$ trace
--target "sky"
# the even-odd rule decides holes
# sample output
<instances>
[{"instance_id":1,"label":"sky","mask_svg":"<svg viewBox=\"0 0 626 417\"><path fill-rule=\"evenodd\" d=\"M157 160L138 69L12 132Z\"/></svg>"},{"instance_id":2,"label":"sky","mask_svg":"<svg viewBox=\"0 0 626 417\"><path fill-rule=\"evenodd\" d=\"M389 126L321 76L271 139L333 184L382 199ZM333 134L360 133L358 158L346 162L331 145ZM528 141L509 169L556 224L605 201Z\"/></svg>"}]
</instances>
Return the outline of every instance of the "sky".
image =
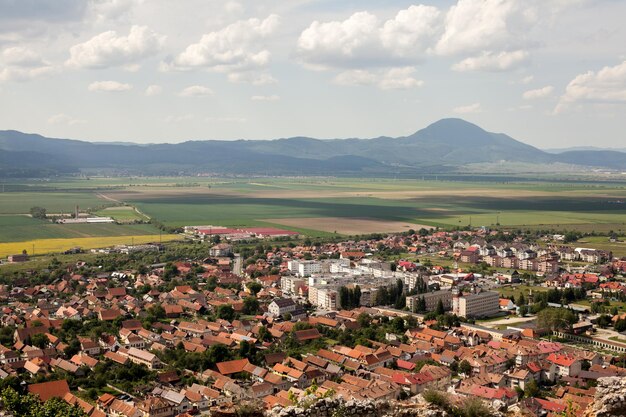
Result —
<instances>
[{"instance_id":1,"label":"sky","mask_svg":"<svg viewBox=\"0 0 626 417\"><path fill-rule=\"evenodd\" d=\"M501 132L542 149L578 146L626 147L626 0L461 0L455 1L341 0L0 0L0 130L11 129L48 136L96 141L126 141L150 143L208 139L268 139L297 136L328 138L405 136L445 117L461 117L492 132Z\"/></svg>"}]
</instances>

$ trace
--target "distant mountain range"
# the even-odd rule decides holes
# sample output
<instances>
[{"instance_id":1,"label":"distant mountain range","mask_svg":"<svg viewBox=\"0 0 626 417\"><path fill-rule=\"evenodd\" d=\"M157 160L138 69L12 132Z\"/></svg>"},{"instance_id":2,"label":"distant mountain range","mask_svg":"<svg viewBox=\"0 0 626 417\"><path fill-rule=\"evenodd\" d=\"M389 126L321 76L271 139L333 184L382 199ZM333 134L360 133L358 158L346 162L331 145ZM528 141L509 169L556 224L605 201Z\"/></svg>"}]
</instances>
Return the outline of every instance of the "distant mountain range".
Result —
<instances>
[{"instance_id":1,"label":"distant mountain range","mask_svg":"<svg viewBox=\"0 0 626 417\"><path fill-rule=\"evenodd\" d=\"M603 148L591 146L575 146L577 147L559 148L553 148L543 149L544 152L555 154L571 151L609 151L622 152L626 153L626 148Z\"/></svg>"},{"instance_id":2,"label":"distant mountain range","mask_svg":"<svg viewBox=\"0 0 626 417\"><path fill-rule=\"evenodd\" d=\"M349 175L368 176L458 172L466 164L519 162L533 164L549 164L557 162L592 167L600 167L626 171L626 153L602 150L572 150L553 154L523 143L501 133L491 133L464 120L451 118L438 121L409 136L396 138L382 137L371 139L337 139L323 140L301 137L272 140L190 141L178 144L156 144L144 145L124 143L97 143L75 140L46 138L42 136L14 131L0 131L0 176L44 176L84 171L88 172L109 171L132 174L157 175L207 173L253 175Z\"/></svg>"}]
</instances>

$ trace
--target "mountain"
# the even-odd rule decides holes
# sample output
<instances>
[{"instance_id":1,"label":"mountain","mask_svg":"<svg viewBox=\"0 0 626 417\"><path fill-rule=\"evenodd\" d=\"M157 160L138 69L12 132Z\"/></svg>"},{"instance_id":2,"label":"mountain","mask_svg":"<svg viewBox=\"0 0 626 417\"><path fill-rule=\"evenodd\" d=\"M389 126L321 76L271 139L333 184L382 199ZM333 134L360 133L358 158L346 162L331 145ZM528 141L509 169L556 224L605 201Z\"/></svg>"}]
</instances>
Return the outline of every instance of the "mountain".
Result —
<instances>
[{"instance_id":1,"label":"mountain","mask_svg":"<svg viewBox=\"0 0 626 417\"><path fill-rule=\"evenodd\" d=\"M603 148L592 146L575 146L577 147L559 148L551 148L543 149L543 151L549 153L554 154L558 154L571 151L605 151L622 152L626 153L626 148Z\"/></svg>"},{"instance_id":2,"label":"mountain","mask_svg":"<svg viewBox=\"0 0 626 417\"><path fill-rule=\"evenodd\" d=\"M46 138L42 136L14 131L0 131L0 166L40 170L42 175L80 171L95 172L103 170L145 175L211 172L221 174L306 175L351 175L366 176L453 172L468 164L510 161L536 164L560 162L570 164L620 169L626 169L626 154L607 151L576 151L551 154L516 140L502 133L492 133L461 119L442 119L409 136L396 138L384 137L369 139L334 139L322 140L304 137L285 138L274 140L192 141L176 144L95 143L77 140Z\"/></svg>"}]
</instances>

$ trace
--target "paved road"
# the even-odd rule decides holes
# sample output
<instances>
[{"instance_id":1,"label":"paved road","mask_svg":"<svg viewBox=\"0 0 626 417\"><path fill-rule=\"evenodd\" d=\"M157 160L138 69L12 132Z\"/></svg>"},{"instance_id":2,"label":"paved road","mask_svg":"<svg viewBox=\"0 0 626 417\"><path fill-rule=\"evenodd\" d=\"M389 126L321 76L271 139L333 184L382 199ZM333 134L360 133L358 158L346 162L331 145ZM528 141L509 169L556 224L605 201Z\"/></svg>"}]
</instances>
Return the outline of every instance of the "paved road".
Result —
<instances>
[{"instance_id":1,"label":"paved road","mask_svg":"<svg viewBox=\"0 0 626 417\"><path fill-rule=\"evenodd\" d=\"M234 254L233 265L233 270L234 274L240 276L243 274L243 270L242 259L240 255L241 254Z\"/></svg>"}]
</instances>

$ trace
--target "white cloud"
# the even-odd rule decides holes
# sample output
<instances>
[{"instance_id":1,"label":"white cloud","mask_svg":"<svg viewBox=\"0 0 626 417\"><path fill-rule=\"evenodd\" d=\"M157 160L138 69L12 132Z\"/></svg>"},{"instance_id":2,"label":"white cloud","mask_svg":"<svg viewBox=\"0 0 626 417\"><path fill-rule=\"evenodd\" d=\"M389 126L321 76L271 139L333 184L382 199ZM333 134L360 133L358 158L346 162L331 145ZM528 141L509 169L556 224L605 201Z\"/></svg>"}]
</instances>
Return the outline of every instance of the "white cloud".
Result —
<instances>
[{"instance_id":1,"label":"white cloud","mask_svg":"<svg viewBox=\"0 0 626 417\"><path fill-rule=\"evenodd\" d=\"M7 67L1 70L0 71L0 81L27 81L42 76L53 73L55 71L53 67L49 66L43 66L41 67Z\"/></svg>"},{"instance_id":2,"label":"white cloud","mask_svg":"<svg viewBox=\"0 0 626 417\"><path fill-rule=\"evenodd\" d=\"M280 100L280 96L276 95L268 95L270 96L262 95L254 95L256 96L252 96L251 99L253 101L269 101L271 102Z\"/></svg>"},{"instance_id":3,"label":"white cloud","mask_svg":"<svg viewBox=\"0 0 626 417\"><path fill-rule=\"evenodd\" d=\"M146 96L155 96L160 95L162 91L162 87L158 85L151 85L146 88L145 93Z\"/></svg>"},{"instance_id":4,"label":"white cloud","mask_svg":"<svg viewBox=\"0 0 626 417\"><path fill-rule=\"evenodd\" d=\"M65 114L57 114L52 116L46 121L50 124L61 124L71 126L79 124L83 124L87 121L74 118Z\"/></svg>"},{"instance_id":5,"label":"white cloud","mask_svg":"<svg viewBox=\"0 0 626 417\"><path fill-rule=\"evenodd\" d=\"M527 51L521 50L516 50L518 51L506 52L507 51L496 53L488 52L484 52L477 56L473 57L469 57L453 65L452 69L456 71L504 71L516 68L527 61L529 55Z\"/></svg>"},{"instance_id":6,"label":"white cloud","mask_svg":"<svg viewBox=\"0 0 626 417\"><path fill-rule=\"evenodd\" d=\"M226 12L232 14L238 14L243 13L244 9L245 10L244 6L240 3L236 1L231 1L226 2L223 7Z\"/></svg>"},{"instance_id":7,"label":"white cloud","mask_svg":"<svg viewBox=\"0 0 626 417\"><path fill-rule=\"evenodd\" d=\"M39 54L25 47L17 46L6 48L0 56L5 68L0 69L0 81L25 81L49 74L55 71L54 67L49 63L43 60Z\"/></svg>"},{"instance_id":8,"label":"white cloud","mask_svg":"<svg viewBox=\"0 0 626 417\"><path fill-rule=\"evenodd\" d=\"M70 59L65 63L71 67L82 68L104 68L116 66L122 66L134 64L143 59L154 55L161 50L165 37L157 34L144 26L132 26L128 35L118 35L116 31L107 31L100 34L83 43L75 45L70 49Z\"/></svg>"},{"instance_id":9,"label":"white cloud","mask_svg":"<svg viewBox=\"0 0 626 417\"><path fill-rule=\"evenodd\" d=\"M376 86L382 90L401 89L407 89L423 86L423 81L414 78L415 69L411 67L401 67L399 68L394 68L378 71L356 70L345 71L339 74L334 78L334 82L339 85L352 86Z\"/></svg>"},{"instance_id":10,"label":"white cloud","mask_svg":"<svg viewBox=\"0 0 626 417\"><path fill-rule=\"evenodd\" d=\"M611 67L607 66L596 72L592 71L577 75L567 86L565 93L560 99L559 103L555 109L555 113L562 113L575 104L594 103L614 104L617 103L626 103L626 61L621 62L623 63Z\"/></svg>"},{"instance_id":11,"label":"white cloud","mask_svg":"<svg viewBox=\"0 0 626 417\"><path fill-rule=\"evenodd\" d=\"M443 55L470 54L485 51L489 51L518 49L527 43L527 28L537 22L537 16L532 3L498 0L459 0L457 4L451 7L446 16L444 33L436 46L436 52Z\"/></svg>"},{"instance_id":12,"label":"white cloud","mask_svg":"<svg viewBox=\"0 0 626 417\"><path fill-rule=\"evenodd\" d=\"M528 84L534 80L534 76L530 75L521 79L520 82L522 84Z\"/></svg>"},{"instance_id":13,"label":"white cloud","mask_svg":"<svg viewBox=\"0 0 626 417\"><path fill-rule=\"evenodd\" d=\"M383 46L391 50L394 55L399 56L412 56L416 51L420 51L425 49L439 32L440 25L441 13L437 8L431 6L419 5L412 5L407 9L399 11L394 19L387 20L382 27L380 31L380 36Z\"/></svg>"},{"instance_id":14,"label":"white cloud","mask_svg":"<svg viewBox=\"0 0 626 417\"><path fill-rule=\"evenodd\" d=\"M113 81L99 81L91 83L88 87L88 90L94 92L122 92L127 91L132 89L132 85L124 83Z\"/></svg>"},{"instance_id":15,"label":"white cloud","mask_svg":"<svg viewBox=\"0 0 626 417\"><path fill-rule=\"evenodd\" d=\"M526 91L522 95L525 100L530 100L543 98L547 97L552 93L554 89L553 86L547 86L540 88Z\"/></svg>"},{"instance_id":16,"label":"white cloud","mask_svg":"<svg viewBox=\"0 0 626 417\"><path fill-rule=\"evenodd\" d=\"M17 46L5 49L2 53L2 60L5 64L13 66L30 67L36 67L44 65L42 58L38 54L33 51L29 49L24 47Z\"/></svg>"},{"instance_id":17,"label":"white cloud","mask_svg":"<svg viewBox=\"0 0 626 417\"><path fill-rule=\"evenodd\" d=\"M405 64L419 62L438 32L440 16L439 10L435 7L419 5L398 12L394 18L383 22L375 15L365 11L355 13L344 21L314 22L300 34L297 44L298 56L305 65L315 69L344 68L355 68L387 66L391 63Z\"/></svg>"},{"instance_id":18,"label":"white cloud","mask_svg":"<svg viewBox=\"0 0 626 417\"><path fill-rule=\"evenodd\" d=\"M170 63L164 65L164 69L173 69L186 70L196 68L203 68L226 73L247 71L265 67L269 62L271 53L261 46L261 41L267 38L275 32L279 24L279 17L273 14L262 20L255 18L237 21L220 30L203 35L199 42L190 45Z\"/></svg>"},{"instance_id":19,"label":"white cloud","mask_svg":"<svg viewBox=\"0 0 626 417\"><path fill-rule=\"evenodd\" d=\"M103 22L109 20L118 20L122 17L130 12L134 6L143 2L142 0L93 0L91 6L91 12L97 22Z\"/></svg>"},{"instance_id":20,"label":"white cloud","mask_svg":"<svg viewBox=\"0 0 626 417\"><path fill-rule=\"evenodd\" d=\"M193 85L195 86L190 86L182 90L179 94L179 96L184 97L204 97L211 96L215 93L208 87L197 85Z\"/></svg>"},{"instance_id":21,"label":"white cloud","mask_svg":"<svg viewBox=\"0 0 626 417\"><path fill-rule=\"evenodd\" d=\"M480 103L477 102L472 104L464 106L460 106L453 109L454 112L460 114L465 114L478 113L482 112L482 108Z\"/></svg>"},{"instance_id":22,"label":"white cloud","mask_svg":"<svg viewBox=\"0 0 626 417\"><path fill-rule=\"evenodd\" d=\"M267 73L258 73L249 71L247 72L235 72L228 74L228 81L235 83L248 83L259 86L262 85L276 84L278 81L274 77Z\"/></svg>"}]
</instances>

